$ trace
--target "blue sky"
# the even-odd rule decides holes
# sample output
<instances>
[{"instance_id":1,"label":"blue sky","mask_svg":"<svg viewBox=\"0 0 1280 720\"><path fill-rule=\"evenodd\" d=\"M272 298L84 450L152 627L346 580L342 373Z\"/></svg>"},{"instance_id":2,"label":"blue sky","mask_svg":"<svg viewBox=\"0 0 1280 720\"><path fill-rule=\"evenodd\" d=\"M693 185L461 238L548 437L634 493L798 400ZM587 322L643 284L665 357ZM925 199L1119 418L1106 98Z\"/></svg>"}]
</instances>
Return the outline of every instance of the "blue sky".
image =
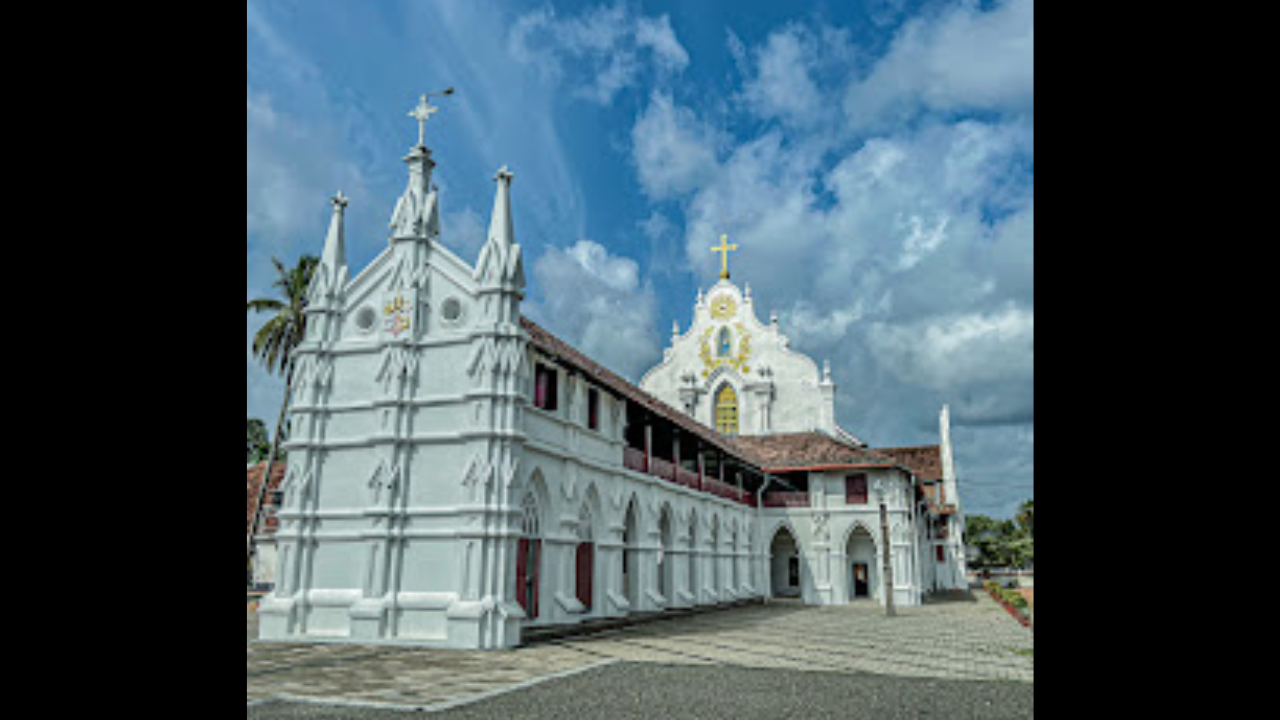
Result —
<instances>
[{"instance_id":1,"label":"blue sky","mask_svg":"<svg viewBox=\"0 0 1280 720\"><path fill-rule=\"evenodd\" d=\"M659 360L674 320L687 327L697 291L716 282L719 258L708 249L725 233L742 248L730 258L734 281L750 283L758 309L777 312L783 331L801 351L832 364L839 423L875 447L936 443L938 408L949 402L962 494L967 511L1005 517L1033 493L1034 181L1033 4L1028 0L993 2L516 2L497 0L410 0L360 3L278 1L247 4L247 298L271 293L271 256L289 262L321 251L333 193L347 194L347 251L354 275L385 248L387 219L407 179L402 159L418 134L408 113L422 93L456 86L426 127L441 192L443 241L467 260L475 260L487 226L496 169L506 164L514 172L513 215L530 280L525 313L632 381ZM247 354L247 413L274 425L284 387ZM262 320L248 317L245 343Z\"/></svg>"}]
</instances>

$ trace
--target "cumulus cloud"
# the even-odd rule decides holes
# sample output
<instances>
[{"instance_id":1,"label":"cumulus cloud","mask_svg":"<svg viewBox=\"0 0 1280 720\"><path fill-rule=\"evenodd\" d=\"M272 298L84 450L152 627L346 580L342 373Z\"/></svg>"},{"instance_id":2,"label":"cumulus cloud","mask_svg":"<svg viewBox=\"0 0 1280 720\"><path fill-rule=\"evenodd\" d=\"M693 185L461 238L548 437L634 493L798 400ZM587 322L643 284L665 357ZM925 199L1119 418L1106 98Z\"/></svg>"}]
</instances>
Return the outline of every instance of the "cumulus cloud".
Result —
<instances>
[{"instance_id":1,"label":"cumulus cloud","mask_svg":"<svg viewBox=\"0 0 1280 720\"><path fill-rule=\"evenodd\" d=\"M670 94L654 91L647 107L637 119L632 130L632 157L642 189L652 199L659 200L686 193L704 186L714 179L719 169L716 147L721 141L712 128L698 119L690 109L675 105Z\"/></svg>"},{"instance_id":2,"label":"cumulus cloud","mask_svg":"<svg viewBox=\"0 0 1280 720\"><path fill-rule=\"evenodd\" d=\"M590 357L618 374L635 380L660 357L660 339L657 333L656 299L652 287L641 281L638 263L628 258L612 255L600 244L585 239L566 249L551 248L532 263L531 294L537 294L525 303L525 312L533 319Z\"/></svg>"},{"instance_id":3,"label":"cumulus cloud","mask_svg":"<svg viewBox=\"0 0 1280 720\"><path fill-rule=\"evenodd\" d=\"M924 110L947 112L981 109L1029 114L1033 107L1034 71L1034 9L1033 0L1006 0L985 11L969 3L951 6L939 12L908 20L900 29L887 53L864 78L850 85L843 100L850 126L869 130L889 128Z\"/></svg>"},{"instance_id":4,"label":"cumulus cloud","mask_svg":"<svg viewBox=\"0 0 1280 720\"><path fill-rule=\"evenodd\" d=\"M689 56L672 29L668 16L649 17L636 14L620 1L613 5L593 8L578 16L558 17L553 7L545 6L520 16L513 24L507 38L507 49L512 57L535 68L546 80L571 83L576 96L603 105L609 105L619 91L637 84L649 66L661 74L679 73L689 64Z\"/></svg>"},{"instance_id":5,"label":"cumulus cloud","mask_svg":"<svg viewBox=\"0 0 1280 720\"><path fill-rule=\"evenodd\" d=\"M855 53L847 31L824 25L816 28L797 23L791 23L771 33L759 48L748 50L734 34L730 33L729 46L740 72L744 75L742 89L735 97L739 107L757 117L764 119L777 119L792 127L810 128L830 122L839 110L839 105L830 102L829 97L835 86L843 83Z\"/></svg>"},{"instance_id":6,"label":"cumulus cloud","mask_svg":"<svg viewBox=\"0 0 1280 720\"><path fill-rule=\"evenodd\" d=\"M1031 380L1034 363L1034 317L1031 311L1011 305L995 313L970 313L936 316L924 321L900 324L874 323L869 327L866 336L872 351L884 367L904 381L939 390L960 390L986 382Z\"/></svg>"}]
</instances>

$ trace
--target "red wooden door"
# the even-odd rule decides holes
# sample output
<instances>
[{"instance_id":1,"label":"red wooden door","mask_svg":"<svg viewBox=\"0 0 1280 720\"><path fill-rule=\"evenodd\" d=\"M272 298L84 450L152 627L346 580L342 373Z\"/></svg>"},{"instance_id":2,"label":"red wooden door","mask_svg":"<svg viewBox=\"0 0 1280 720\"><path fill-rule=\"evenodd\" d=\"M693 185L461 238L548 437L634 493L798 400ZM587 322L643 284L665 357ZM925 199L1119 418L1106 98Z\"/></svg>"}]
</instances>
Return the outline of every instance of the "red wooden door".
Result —
<instances>
[{"instance_id":1,"label":"red wooden door","mask_svg":"<svg viewBox=\"0 0 1280 720\"><path fill-rule=\"evenodd\" d=\"M576 565L576 596L588 611L592 606L592 587L593 555L594 549L592 543L581 543L577 546Z\"/></svg>"}]
</instances>

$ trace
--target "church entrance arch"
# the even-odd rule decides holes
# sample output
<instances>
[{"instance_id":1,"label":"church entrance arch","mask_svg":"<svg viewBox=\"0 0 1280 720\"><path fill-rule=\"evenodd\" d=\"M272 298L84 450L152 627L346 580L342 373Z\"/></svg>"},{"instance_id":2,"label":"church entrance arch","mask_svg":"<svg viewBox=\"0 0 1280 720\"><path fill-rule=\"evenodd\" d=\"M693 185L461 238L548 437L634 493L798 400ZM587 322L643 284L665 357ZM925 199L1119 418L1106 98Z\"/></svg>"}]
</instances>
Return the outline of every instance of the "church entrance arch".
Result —
<instances>
[{"instance_id":1,"label":"church entrance arch","mask_svg":"<svg viewBox=\"0 0 1280 720\"><path fill-rule=\"evenodd\" d=\"M540 562L542 540L540 517L536 498L534 492L528 492L521 505L522 521L522 532L517 544L516 571L516 599L530 620L537 618L539 609Z\"/></svg>"},{"instance_id":2,"label":"church entrance arch","mask_svg":"<svg viewBox=\"0 0 1280 720\"><path fill-rule=\"evenodd\" d=\"M592 519L589 506L584 502L579 511L578 524L578 541L575 554L575 583L576 597L583 606L585 612L590 612L593 600L594 564L595 550L593 541L594 537L592 525Z\"/></svg>"},{"instance_id":3,"label":"church entrance arch","mask_svg":"<svg viewBox=\"0 0 1280 720\"><path fill-rule=\"evenodd\" d=\"M876 550L874 540L867 528L859 524L849 533L845 554L848 595L850 602L876 597L877 593L878 574L876 570Z\"/></svg>"},{"instance_id":4,"label":"church entrance arch","mask_svg":"<svg viewBox=\"0 0 1280 720\"><path fill-rule=\"evenodd\" d=\"M770 578L773 597L799 597L801 593L801 584L798 545L792 532L785 526L780 526L775 533L770 546Z\"/></svg>"}]
</instances>

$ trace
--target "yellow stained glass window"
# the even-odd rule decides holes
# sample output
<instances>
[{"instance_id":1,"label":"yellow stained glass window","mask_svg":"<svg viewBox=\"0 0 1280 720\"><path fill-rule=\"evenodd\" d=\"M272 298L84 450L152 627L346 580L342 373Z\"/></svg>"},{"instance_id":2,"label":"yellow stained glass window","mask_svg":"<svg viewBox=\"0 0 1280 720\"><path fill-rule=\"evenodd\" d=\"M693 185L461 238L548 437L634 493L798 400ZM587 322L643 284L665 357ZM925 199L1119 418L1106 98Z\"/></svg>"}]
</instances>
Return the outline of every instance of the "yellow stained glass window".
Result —
<instances>
[{"instance_id":1,"label":"yellow stained glass window","mask_svg":"<svg viewBox=\"0 0 1280 720\"><path fill-rule=\"evenodd\" d=\"M716 395L715 404L717 430L726 435L738 435L738 406L736 393L731 385L725 384Z\"/></svg>"}]
</instances>

